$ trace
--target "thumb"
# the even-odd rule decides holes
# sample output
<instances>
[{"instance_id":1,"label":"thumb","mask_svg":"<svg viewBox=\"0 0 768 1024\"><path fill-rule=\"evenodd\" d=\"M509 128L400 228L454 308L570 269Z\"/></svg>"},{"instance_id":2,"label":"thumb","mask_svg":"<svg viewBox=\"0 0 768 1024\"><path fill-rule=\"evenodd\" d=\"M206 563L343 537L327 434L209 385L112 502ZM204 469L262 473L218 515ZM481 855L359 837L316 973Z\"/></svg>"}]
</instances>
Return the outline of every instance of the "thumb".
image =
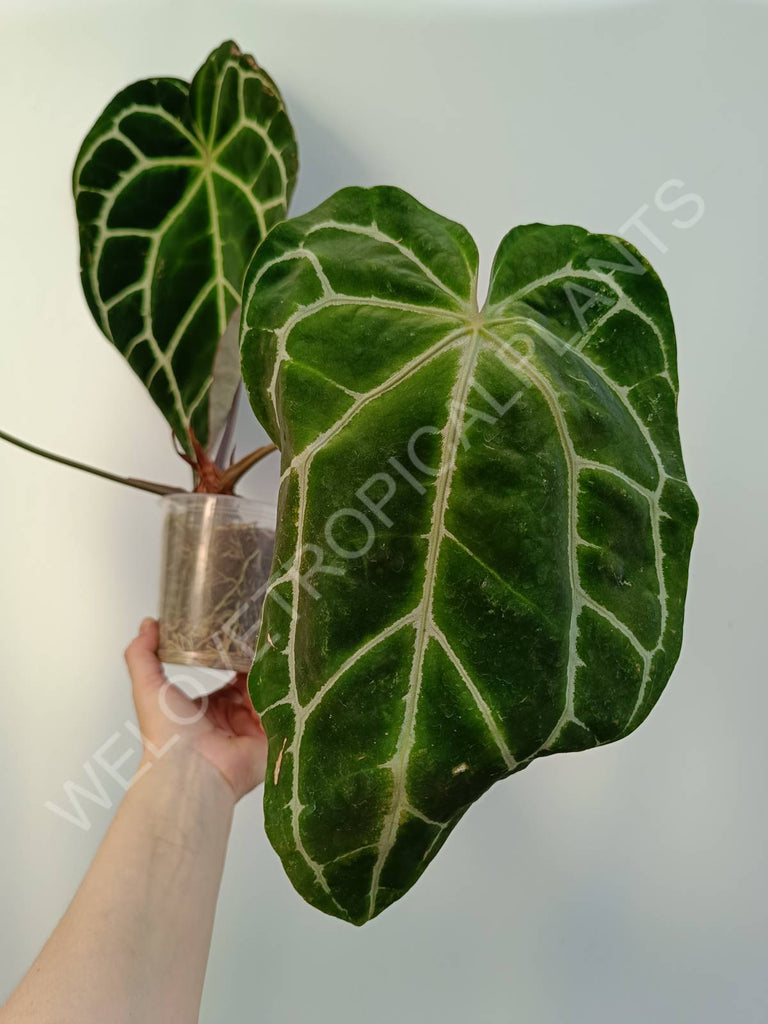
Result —
<instances>
[{"instance_id":1,"label":"thumb","mask_svg":"<svg viewBox=\"0 0 768 1024\"><path fill-rule=\"evenodd\" d=\"M131 679L135 697L156 690L166 681L162 665L157 656L159 633L158 623L153 618L146 618L142 621L138 634L125 651L125 659Z\"/></svg>"},{"instance_id":2,"label":"thumb","mask_svg":"<svg viewBox=\"0 0 768 1024\"><path fill-rule=\"evenodd\" d=\"M158 622L148 617L141 624L138 634L125 651L125 659L132 682L133 698L142 735L159 747L172 735L178 733L180 727L196 725L205 714L205 706L199 706L168 680L157 654L159 638Z\"/></svg>"}]
</instances>

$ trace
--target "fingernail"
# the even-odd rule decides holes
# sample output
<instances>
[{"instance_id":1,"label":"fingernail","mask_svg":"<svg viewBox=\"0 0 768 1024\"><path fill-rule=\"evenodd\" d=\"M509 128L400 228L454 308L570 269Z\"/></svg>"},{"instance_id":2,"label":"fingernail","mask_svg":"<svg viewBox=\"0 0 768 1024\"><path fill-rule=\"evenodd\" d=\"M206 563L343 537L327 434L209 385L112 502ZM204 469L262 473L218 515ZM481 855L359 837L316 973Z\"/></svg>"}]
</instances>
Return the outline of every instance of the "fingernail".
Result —
<instances>
[{"instance_id":1,"label":"fingernail","mask_svg":"<svg viewBox=\"0 0 768 1024\"><path fill-rule=\"evenodd\" d=\"M145 617L142 621L139 628L139 633L144 634L153 624L154 620L149 617Z\"/></svg>"}]
</instances>

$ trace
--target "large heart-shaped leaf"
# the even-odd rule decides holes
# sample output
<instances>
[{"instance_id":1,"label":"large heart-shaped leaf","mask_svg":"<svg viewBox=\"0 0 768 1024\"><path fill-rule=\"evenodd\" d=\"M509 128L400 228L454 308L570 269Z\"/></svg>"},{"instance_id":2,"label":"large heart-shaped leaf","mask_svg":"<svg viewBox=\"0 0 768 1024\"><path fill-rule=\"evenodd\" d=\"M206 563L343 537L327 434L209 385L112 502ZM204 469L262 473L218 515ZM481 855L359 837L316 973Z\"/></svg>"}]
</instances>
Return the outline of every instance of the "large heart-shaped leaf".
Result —
<instances>
[{"instance_id":1,"label":"large heart-shaped leaf","mask_svg":"<svg viewBox=\"0 0 768 1024\"><path fill-rule=\"evenodd\" d=\"M236 331L224 333L228 322L240 305L243 272L257 244L273 224L284 217L298 171L296 143L280 94L268 75L230 41L214 51L189 84L171 77L139 81L117 94L86 137L76 161L73 184L80 234L82 283L89 306L101 330L125 356L186 448L190 424L201 444L213 441L228 412L240 377Z\"/></svg>"},{"instance_id":2,"label":"large heart-shaped leaf","mask_svg":"<svg viewBox=\"0 0 768 1024\"><path fill-rule=\"evenodd\" d=\"M260 645L250 684L269 739L270 759L265 795L267 832L296 888L319 909L359 924L382 911L414 883L469 805L493 783L546 754L583 749L618 739L636 728L657 701L679 653L688 562L697 509L685 479L676 419L677 378L674 332L665 292L648 263L622 241L571 226L527 225L508 232L494 260L488 301L480 312L476 303L477 249L467 232L394 188L344 189L311 213L276 226L259 249L246 275L241 341L244 375L254 407L282 449L283 469L275 574L266 603Z\"/></svg>"}]
</instances>

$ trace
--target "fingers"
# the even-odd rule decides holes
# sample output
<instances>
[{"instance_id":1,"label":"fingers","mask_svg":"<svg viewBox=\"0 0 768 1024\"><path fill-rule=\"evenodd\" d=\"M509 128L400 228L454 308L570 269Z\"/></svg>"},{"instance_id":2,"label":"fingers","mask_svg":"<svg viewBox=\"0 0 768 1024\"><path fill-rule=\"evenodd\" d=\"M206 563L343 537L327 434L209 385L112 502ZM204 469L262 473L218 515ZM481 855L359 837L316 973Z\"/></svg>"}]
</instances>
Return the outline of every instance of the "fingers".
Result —
<instances>
[{"instance_id":1,"label":"fingers","mask_svg":"<svg viewBox=\"0 0 768 1024\"><path fill-rule=\"evenodd\" d=\"M210 694L208 699L212 701L221 700L229 706L242 706L250 712L253 716L258 717L251 700L248 684L248 673L237 673L232 679L219 690Z\"/></svg>"},{"instance_id":2,"label":"fingers","mask_svg":"<svg viewBox=\"0 0 768 1024\"><path fill-rule=\"evenodd\" d=\"M242 702L245 707L249 709L255 719L260 723L260 719L253 705L248 682L249 678L249 673L238 673L233 680L232 684L242 696Z\"/></svg>"},{"instance_id":3,"label":"fingers","mask_svg":"<svg viewBox=\"0 0 768 1024\"><path fill-rule=\"evenodd\" d=\"M242 672L238 672L231 681L230 685L238 689L242 693L248 695L248 673Z\"/></svg>"},{"instance_id":4,"label":"fingers","mask_svg":"<svg viewBox=\"0 0 768 1024\"><path fill-rule=\"evenodd\" d=\"M134 687L149 686L158 687L165 681L163 669L156 653L159 639L159 631L158 624L154 619L146 618L142 622L138 634L125 651L125 659Z\"/></svg>"},{"instance_id":5,"label":"fingers","mask_svg":"<svg viewBox=\"0 0 768 1024\"><path fill-rule=\"evenodd\" d=\"M253 708L247 688L244 675L239 675L222 688L205 698L207 716L215 725L235 735L250 736L254 737L264 735L259 717Z\"/></svg>"},{"instance_id":6,"label":"fingers","mask_svg":"<svg viewBox=\"0 0 768 1024\"><path fill-rule=\"evenodd\" d=\"M230 708L229 715L229 719L232 730L237 736L259 737L264 735L264 731L260 720L257 714L251 707L241 706Z\"/></svg>"},{"instance_id":7,"label":"fingers","mask_svg":"<svg viewBox=\"0 0 768 1024\"><path fill-rule=\"evenodd\" d=\"M243 708L243 712L248 715L250 721L246 723L244 716L241 720L241 730L245 735L254 736L264 736L264 730L260 717L253 705L248 684L248 673L238 673L234 681L234 684L242 695Z\"/></svg>"}]
</instances>

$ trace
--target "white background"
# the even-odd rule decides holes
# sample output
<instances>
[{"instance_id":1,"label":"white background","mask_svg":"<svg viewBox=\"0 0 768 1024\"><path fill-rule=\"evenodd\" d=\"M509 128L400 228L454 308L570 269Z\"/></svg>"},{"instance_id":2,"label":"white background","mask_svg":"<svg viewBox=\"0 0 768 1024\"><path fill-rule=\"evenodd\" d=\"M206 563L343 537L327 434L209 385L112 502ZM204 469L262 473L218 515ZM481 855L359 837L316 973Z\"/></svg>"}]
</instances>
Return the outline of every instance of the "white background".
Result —
<instances>
[{"instance_id":1,"label":"white background","mask_svg":"<svg viewBox=\"0 0 768 1024\"><path fill-rule=\"evenodd\" d=\"M18 1L1 13L0 50L3 156L0 166L0 424L31 441L126 474L184 484L187 471L172 452L165 424L119 355L99 335L81 299L69 175L80 140L108 99L129 81L156 73L189 77L214 45L231 36L264 63L284 92L299 135L303 171L293 210L300 213L345 184L396 183L473 231L487 267L500 236L514 224L540 219L614 232L646 202L648 224L669 250L662 255L633 228L626 235L653 261L668 288L679 336L682 434L690 480L701 505L682 658L663 698L647 723L627 741L595 752L550 758L494 789L470 812L409 897L361 930L324 917L295 896L263 834L260 795L251 795L237 811L204 999L202 1021L527 1023L764 1022L768 1015L765 779L768 702L765 665L766 339L766 69L768 8L758 5L652 5L403 3L123 2ZM2 611L0 650L0 1000L18 981L70 899L113 812L88 805L91 831L78 830L43 806L48 800L66 807L65 780L89 784L83 765L117 732L110 758L130 746L131 705L121 654L142 616L156 608L160 514L157 500L0 446ZM706 214L687 231L654 206L656 188L673 177L704 198ZM248 492L272 494L275 463L249 478ZM262 436L252 421L239 430L241 452Z\"/></svg>"}]
</instances>

